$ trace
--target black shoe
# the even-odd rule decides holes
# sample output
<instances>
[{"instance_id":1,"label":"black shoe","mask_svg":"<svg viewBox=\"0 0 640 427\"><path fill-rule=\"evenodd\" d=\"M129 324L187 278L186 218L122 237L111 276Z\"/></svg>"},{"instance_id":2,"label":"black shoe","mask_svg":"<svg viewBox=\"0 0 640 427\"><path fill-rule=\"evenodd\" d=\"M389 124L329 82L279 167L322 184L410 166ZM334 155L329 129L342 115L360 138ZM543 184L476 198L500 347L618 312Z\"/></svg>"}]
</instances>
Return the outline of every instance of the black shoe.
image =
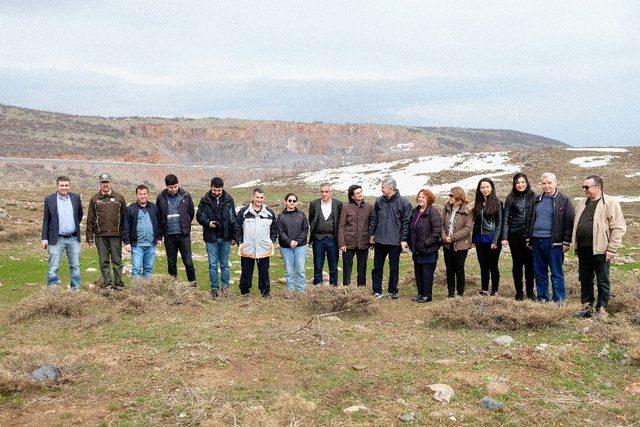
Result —
<instances>
[{"instance_id":1,"label":"black shoe","mask_svg":"<svg viewBox=\"0 0 640 427\"><path fill-rule=\"evenodd\" d=\"M217 290L211 290L210 294L212 299L217 299L219 295Z\"/></svg>"},{"instance_id":2,"label":"black shoe","mask_svg":"<svg viewBox=\"0 0 640 427\"><path fill-rule=\"evenodd\" d=\"M432 301L432 297L428 296L424 296L416 302L421 303L425 303L430 302Z\"/></svg>"},{"instance_id":3,"label":"black shoe","mask_svg":"<svg viewBox=\"0 0 640 427\"><path fill-rule=\"evenodd\" d=\"M524 298L522 293L516 293L515 300L518 301L522 301Z\"/></svg>"},{"instance_id":4,"label":"black shoe","mask_svg":"<svg viewBox=\"0 0 640 427\"><path fill-rule=\"evenodd\" d=\"M490 293L490 296L495 296L499 293L496 291L494 291Z\"/></svg>"},{"instance_id":5,"label":"black shoe","mask_svg":"<svg viewBox=\"0 0 640 427\"><path fill-rule=\"evenodd\" d=\"M411 300L414 301L418 301L423 297L421 296L423 295L419 294L413 297L412 298Z\"/></svg>"},{"instance_id":6,"label":"black shoe","mask_svg":"<svg viewBox=\"0 0 640 427\"><path fill-rule=\"evenodd\" d=\"M448 294L448 296L446 297L451 298L455 298L455 294Z\"/></svg>"},{"instance_id":7,"label":"black shoe","mask_svg":"<svg viewBox=\"0 0 640 427\"><path fill-rule=\"evenodd\" d=\"M391 293L390 296L390 298L395 300L398 299L398 294L396 293Z\"/></svg>"},{"instance_id":8,"label":"black shoe","mask_svg":"<svg viewBox=\"0 0 640 427\"><path fill-rule=\"evenodd\" d=\"M249 297L250 294L249 291L245 292L242 292L241 290L241 297Z\"/></svg>"},{"instance_id":9,"label":"black shoe","mask_svg":"<svg viewBox=\"0 0 640 427\"><path fill-rule=\"evenodd\" d=\"M576 317L583 318L589 318L593 317L593 314L591 308L585 308L576 313Z\"/></svg>"},{"instance_id":10,"label":"black shoe","mask_svg":"<svg viewBox=\"0 0 640 427\"><path fill-rule=\"evenodd\" d=\"M268 291L266 292L264 292L260 295L264 298L269 298L270 296L270 292Z\"/></svg>"},{"instance_id":11,"label":"black shoe","mask_svg":"<svg viewBox=\"0 0 640 427\"><path fill-rule=\"evenodd\" d=\"M482 290L479 293L479 295L483 296L487 296L489 295L488 291Z\"/></svg>"}]
</instances>

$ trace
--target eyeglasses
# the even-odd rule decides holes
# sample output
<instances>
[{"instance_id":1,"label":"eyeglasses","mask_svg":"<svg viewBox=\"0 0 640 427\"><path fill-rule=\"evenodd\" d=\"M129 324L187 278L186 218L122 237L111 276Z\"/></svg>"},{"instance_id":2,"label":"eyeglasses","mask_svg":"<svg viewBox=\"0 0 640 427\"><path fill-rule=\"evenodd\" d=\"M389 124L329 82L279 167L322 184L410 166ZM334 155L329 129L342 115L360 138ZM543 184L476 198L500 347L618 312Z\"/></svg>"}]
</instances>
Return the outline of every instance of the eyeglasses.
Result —
<instances>
[{"instance_id":1,"label":"eyeglasses","mask_svg":"<svg viewBox=\"0 0 640 427\"><path fill-rule=\"evenodd\" d=\"M294 203L298 201L295 199L288 199L287 202L292 203Z\"/></svg>"},{"instance_id":2,"label":"eyeglasses","mask_svg":"<svg viewBox=\"0 0 640 427\"><path fill-rule=\"evenodd\" d=\"M588 189L592 187L596 187L599 185L595 184L593 185L583 185L581 188L586 191L586 190L590 190Z\"/></svg>"}]
</instances>

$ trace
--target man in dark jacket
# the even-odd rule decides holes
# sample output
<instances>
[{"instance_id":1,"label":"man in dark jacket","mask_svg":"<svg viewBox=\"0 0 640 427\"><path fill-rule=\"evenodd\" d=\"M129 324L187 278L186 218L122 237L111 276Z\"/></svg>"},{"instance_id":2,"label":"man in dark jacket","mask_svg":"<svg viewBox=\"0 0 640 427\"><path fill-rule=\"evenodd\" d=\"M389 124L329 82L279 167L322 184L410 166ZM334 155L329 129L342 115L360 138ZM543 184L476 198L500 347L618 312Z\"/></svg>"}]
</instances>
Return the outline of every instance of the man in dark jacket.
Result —
<instances>
[{"instance_id":1,"label":"man in dark jacket","mask_svg":"<svg viewBox=\"0 0 640 427\"><path fill-rule=\"evenodd\" d=\"M203 238L205 242L208 257L211 288L211 297L214 299L218 297L218 265L220 266L222 287L220 292L224 295L229 287L229 261L230 247L235 244L234 236L235 222L235 206L233 197L225 191L223 179L215 176L211 181L211 189L201 198L196 218L203 228Z\"/></svg>"},{"instance_id":2,"label":"man in dark jacket","mask_svg":"<svg viewBox=\"0 0 640 427\"><path fill-rule=\"evenodd\" d=\"M106 173L99 175L100 183L100 190L90 199L87 217L86 240L89 245L96 244L103 281L102 287L120 290L124 288L122 277L122 226L125 212L127 207L124 197L119 193L112 190L111 174ZM109 270L113 269L113 279Z\"/></svg>"},{"instance_id":3,"label":"man in dark jacket","mask_svg":"<svg viewBox=\"0 0 640 427\"><path fill-rule=\"evenodd\" d=\"M532 249L538 301L549 301L549 270L551 274L552 289L553 293L552 297L554 302L562 302L566 298L564 274L563 270L564 254L569 250L572 238L572 233L574 221L574 209L570 200L557 189L557 180L555 174L548 172L541 175L541 186L543 193L535 199L532 209L528 232L528 241Z\"/></svg>"},{"instance_id":4,"label":"man in dark jacket","mask_svg":"<svg viewBox=\"0 0 640 427\"><path fill-rule=\"evenodd\" d=\"M338 229L338 244L343 256L343 285L347 286L350 284L354 255L357 260L357 286L366 286L366 276L367 262L369 250L369 224L373 207L370 203L367 203L364 199L362 188L360 185L351 185L348 190L348 198L349 202L344 204L341 212Z\"/></svg>"},{"instance_id":5,"label":"man in dark jacket","mask_svg":"<svg viewBox=\"0 0 640 427\"><path fill-rule=\"evenodd\" d=\"M389 276L388 291L392 299L398 299L399 259L400 253L408 247L409 224L413 206L399 194L396 182L392 177L386 177L381 184L382 196L377 199L374 206L369 227L370 243L374 245L374 267L372 273L372 281L374 298L382 298L382 284L383 270L386 257L389 256Z\"/></svg>"},{"instance_id":6,"label":"man in dark jacket","mask_svg":"<svg viewBox=\"0 0 640 427\"><path fill-rule=\"evenodd\" d=\"M190 194L179 186L177 175L170 174L165 177L166 188L157 196L156 203L161 233L164 238L168 267L168 272L172 277L177 277L177 255L179 250L186 272L188 281L195 287L196 283L196 275L192 258L190 234L192 221L195 214L194 204Z\"/></svg>"},{"instance_id":7,"label":"man in dark jacket","mask_svg":"<svg viewBox=\"0 0 640 427\"><path fill-rule=\"evenodd\" d=\"M42 249L48 249L48 263L47 286L56 286L60 284L58 273L59 266L63 253L66 252L70 270L71 282L71 290L77 290L81 284L80 267L80 255L81 251L80 236L80 223L83 217L81 198L78 194L69 192L70 180L67 176L61 176L56 179L57 192L49 195L44 200L44 207L41 240Z\"/></svg>"},{"instance_id":8,"label":"man in dark jacket","mask_svg":"<svg viewBox=\"0 0 640 427\"><path fill-rule=\"evenodd\" d=\"M148 187L145 185L139 185L136 189L136 203L133 203L127 207L123 223L122 239L125 245L124 248L126 252L131 252L132 268L132 279L142 278L148 278L152 275L155 258L156 246L160 247L162 243L161 238L160 230L157 217L158 213L156 206L152 203L148 201Z\"/></svg>"},{"instance_id":9,"label":"man in dark jacket","mask_svg":"<svg viewBox=\"0 0 640 427\"><path fill-rule=\"evenodd\" d=\"M330 184L323 182L320 186L320 193L321 197L311 202L309 208L309 214L310 240L312 244L314 267L314 286L323 282L323 271L325 256L329 265L330 284L337 287L338 265L339 253L337 240L338 232L338 224L342 207L342 202L332 198L332 189Z\"/></svg>"}]
</instances>

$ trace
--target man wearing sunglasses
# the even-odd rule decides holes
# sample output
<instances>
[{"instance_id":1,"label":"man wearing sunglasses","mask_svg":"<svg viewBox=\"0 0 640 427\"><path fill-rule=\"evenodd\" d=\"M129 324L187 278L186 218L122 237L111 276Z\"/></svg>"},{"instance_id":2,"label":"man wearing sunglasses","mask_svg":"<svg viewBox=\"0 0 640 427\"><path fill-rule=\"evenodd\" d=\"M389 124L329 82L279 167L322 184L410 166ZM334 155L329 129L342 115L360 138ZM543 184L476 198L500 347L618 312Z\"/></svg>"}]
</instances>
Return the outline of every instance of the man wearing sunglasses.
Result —
<instances>
[{"instance_id":1,"label":"man wearing sunglasses","mask_svg":"<svg viewBox=\"0 0 640 427\"><path fill-rule=\"evenodd\" d=\"M579 262L579 279L581 286L581 301L584 308L577 314L581 317L599 317L601 310L606 310L610 295L609 266L622 242L622 238L626 231L626 224L619 203L603 192L603 179L597 175L590 175L584 180L582 188L587 196L585 200L580 201L576 209L576 221L573 228L573 242ZM594 313L593 306L595 301L593 288L594 275L597 283L598 296Z\"/></svg>"}]
</instances>

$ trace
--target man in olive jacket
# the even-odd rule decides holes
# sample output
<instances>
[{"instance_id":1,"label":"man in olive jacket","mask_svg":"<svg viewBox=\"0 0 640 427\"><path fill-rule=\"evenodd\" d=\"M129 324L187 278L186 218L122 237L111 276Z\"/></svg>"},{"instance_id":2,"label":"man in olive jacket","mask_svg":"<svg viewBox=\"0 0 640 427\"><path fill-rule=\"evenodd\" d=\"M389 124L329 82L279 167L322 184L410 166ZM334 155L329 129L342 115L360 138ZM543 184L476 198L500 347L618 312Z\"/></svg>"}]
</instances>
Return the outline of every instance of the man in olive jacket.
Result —
<instances>
[{"instance_id":1,"label":"man in olive jacket","mask_svg":"<svg viewBox=\"0 0 640 427\"><path fill-rule=\"evenodd\" d=\"M86 238L87 243L91 245L95 242L98 253L101 272L103 279L102 287L120 290L124 287L122 276L122 227L127 206L124 197L119 193L112 190L111 174L106 173L99 175L100 183L100 190L90 199L87 217ZM111 265L113 272L113 278L111 274Z\"/></svg>"},{"instance_id":2,"label":"man in olive jacket","mask_svg":"<svg viewBox=\"0 0 640 427\"><path fill-rule=\"evenodd\" d=\"M594 276L597 282L598 297L594 315L599 316L601 311L607 308L610 295L610 285L609 274L610 262L615 256L622 243L622 238L626 231L626 223L621 210L620 204L609 196L603 193L603 179L597 175L590 175L584 181L582 187L587 197L585 200L580 201L576 209L576 220L573 228L572 239L579 262L579 278L581 285L581 301L584 306L583 310L578 314L582 317L592 317L593 313L593 306L595 301L593 288Z\"/></svg>"}]
</instances>

